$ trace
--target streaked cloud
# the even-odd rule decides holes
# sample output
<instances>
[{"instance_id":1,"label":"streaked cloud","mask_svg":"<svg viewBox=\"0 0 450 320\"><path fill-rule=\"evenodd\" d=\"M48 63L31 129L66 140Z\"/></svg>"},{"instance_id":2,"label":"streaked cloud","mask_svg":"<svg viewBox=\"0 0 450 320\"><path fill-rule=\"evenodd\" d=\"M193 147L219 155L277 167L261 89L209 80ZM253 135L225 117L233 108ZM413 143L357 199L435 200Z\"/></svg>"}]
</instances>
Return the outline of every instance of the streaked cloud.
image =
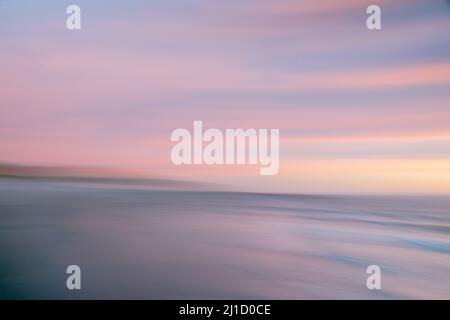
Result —
<instances>
[{"instance_id":1,"label":"streaked cloud","mask_svg":"<svg viewBox=\"0 0 450 320\"><path fill-rule=\"evenodd\" d=\"M350 171L352 158L362 170L368 169L384 175L388 161L421 161L417 168L417 190L449 191L440 179L432 186L435 175L422 176L420 167L428 167L433 172L437 161L443 161L450 142L450 111L448 107L450 80L449 12L445 1L380 1L383 11L383 31L371 33L365 29L366 1L329 1L255 0L214 3L205 1L130 1L127 5L117 2L79 2L87 18L80 33L67 33L61 21L65 5L45 0L35 12L33 2L23 0L23 7L12 1L2 3L0 30L2 57L0 61L0 161L57 165L110 166L145 174L189 179L222 180L246 190L258 189L261 184L254 179L242 179L251 168L172 168L169 157L171 145L168 137L174 128L192 126L193 120L203 120L208 127L281 128L281 174L271 184L263 184L268 191L309 191L302 186L295 187L283 174L283 168L301 168L305 161L312 161L325 172L334 168L334 179L349 180L348 190L360 191L376 174ZM398 170L399 185L383 180L397 190L411 191L406 172L401 166L392 166ZM307 181L317 193L330 187L325 175L315 177L312 172ZM380 167L377 171L360 162L362 158L379 159ZM350 165L344 170L335 169L333 159L345 160ZM383 190L382 182L365 189L372 191Z\"/></svg>"}]
</instances>

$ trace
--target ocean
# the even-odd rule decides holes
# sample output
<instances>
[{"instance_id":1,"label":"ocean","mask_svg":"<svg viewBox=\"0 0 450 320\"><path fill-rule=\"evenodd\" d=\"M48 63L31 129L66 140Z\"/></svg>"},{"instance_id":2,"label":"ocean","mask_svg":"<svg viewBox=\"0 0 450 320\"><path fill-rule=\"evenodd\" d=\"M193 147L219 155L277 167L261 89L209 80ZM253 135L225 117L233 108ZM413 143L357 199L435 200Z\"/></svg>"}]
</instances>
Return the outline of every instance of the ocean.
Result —
<instances>
[{"instance_id":1,"label":"ocean","mask_svg":"<svg viewBox=\"0 0 450 320\"><path fill-rule=\"evenodd\" d=\"M174 190L154 190L140 187L76 182L64 182L9 178L0 180L0 299L300 299L450 299L450 196L369 196L260 194L232 192L209 192ZM81 290L67 290L66 285L66 267L77 264L81 269ZM381 271L381 290L369 290L366 285L368 265L378 265Z\"/></svg>"}]
</instances>

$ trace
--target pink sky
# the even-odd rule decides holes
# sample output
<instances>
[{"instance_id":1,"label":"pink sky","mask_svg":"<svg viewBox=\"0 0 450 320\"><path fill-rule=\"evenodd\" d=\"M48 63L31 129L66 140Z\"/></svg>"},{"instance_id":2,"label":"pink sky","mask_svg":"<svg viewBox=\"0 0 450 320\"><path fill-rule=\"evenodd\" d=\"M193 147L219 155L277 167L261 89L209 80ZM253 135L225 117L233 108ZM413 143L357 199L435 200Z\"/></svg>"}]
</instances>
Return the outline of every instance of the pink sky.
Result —
<instances>
[{"instance_id":1,"label":"pink sky","mask_svg":"<svg viewBox=\"0 0 450 320\"><path fill-rule=\"evenodd\" d=\"M20 7L13 1L2 1L0 13L0 162L36 165L119 168L124 172L137 172L142 175L222 183L237 190L271 192L357 193L362 192L415 192L449 193L450 189L450 50L448 38L450 8L445 1L381 1L383 30L369 32L365 26L365 1L303 1L250 0L214 5L208 1L156 2L131 1L129 6L111 4L106 11L100 2L81 1L83 30L72 32L65 30L65 6L46 0L36 11L32 4ZM258 176L259 167L216 166L212 167L174 166L170 159L172 129L183 127L192 130L193 120L202 120L205 126L219 128L279 128L281 140L280 173L272 177Z\"/></svg>"}]
</instances>

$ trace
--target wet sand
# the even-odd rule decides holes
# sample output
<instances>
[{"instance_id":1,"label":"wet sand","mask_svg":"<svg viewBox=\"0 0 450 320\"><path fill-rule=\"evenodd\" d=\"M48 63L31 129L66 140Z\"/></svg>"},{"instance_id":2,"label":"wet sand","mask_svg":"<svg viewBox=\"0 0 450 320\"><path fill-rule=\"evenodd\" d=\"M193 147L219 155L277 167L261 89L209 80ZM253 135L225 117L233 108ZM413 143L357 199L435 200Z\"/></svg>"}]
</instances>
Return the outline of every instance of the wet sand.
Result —
<instances>
[{"instance_id":1,"label":"wet sand","mask_svg":"<svg viewBox=\"0 0 450 320\"><path fill-rule=\"evenodd\" d=\"M15 179L0 179L0 298L45 298L68 299L74 298L211 299L400 299L450 299L450 197L438 196L318 196L158 190L78 183L34 181ZM82 289L77 291L66 290L66 267L72 264L80 265L82 272ZM366 285L366 267L372 264L379 265L382 271L382 290L367 290Z\"/></svg>"}]
</instances>

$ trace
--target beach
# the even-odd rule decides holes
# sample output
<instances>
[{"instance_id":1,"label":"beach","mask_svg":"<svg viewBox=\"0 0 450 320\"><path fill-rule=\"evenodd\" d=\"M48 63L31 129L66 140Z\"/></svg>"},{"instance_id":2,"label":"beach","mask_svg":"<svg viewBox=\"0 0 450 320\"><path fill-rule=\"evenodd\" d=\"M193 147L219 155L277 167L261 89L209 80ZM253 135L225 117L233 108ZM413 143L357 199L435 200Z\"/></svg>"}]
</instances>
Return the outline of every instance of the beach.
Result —
<instances>
[{"instance_id":1,"label":"beach","mask_svg":"<svg viewBox=\"0 0 450 320\"><path fill-rule=\"evenodd\" d=\"M289 195L171 190L155 190L137 187L18 179L0 179L0 298L105 299L301 299L450 299L450 196L371 196ZM82 289L70 291L66 287L66 267L73 264L81 267ZM369 290L366 286L366 267L377 264L381 270L381 290Z\"/></svg>"}]
</instances>

